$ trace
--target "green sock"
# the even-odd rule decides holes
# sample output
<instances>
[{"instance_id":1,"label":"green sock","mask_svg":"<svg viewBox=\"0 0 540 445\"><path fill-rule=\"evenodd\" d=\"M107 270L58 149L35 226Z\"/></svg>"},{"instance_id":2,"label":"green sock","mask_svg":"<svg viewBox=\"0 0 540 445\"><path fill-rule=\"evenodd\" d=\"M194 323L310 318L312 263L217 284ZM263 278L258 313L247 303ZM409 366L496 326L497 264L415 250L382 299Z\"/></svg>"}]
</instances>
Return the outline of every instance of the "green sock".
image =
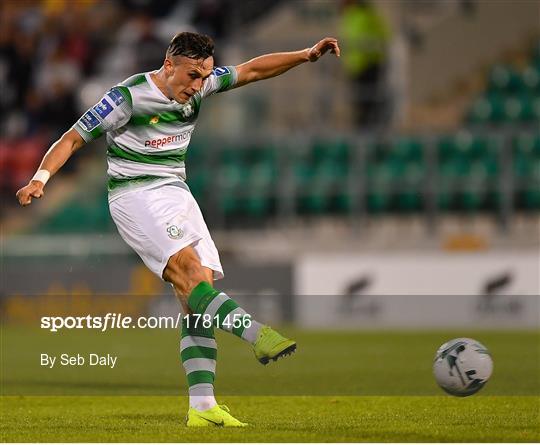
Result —
<instances>
[{"instance_id":1,"label":"green sock","mask_svg":"<svg viewBox=\"0 0 540 445\"><path fill-rule=\"evenodd\" d=\"M195 396L213 396L213 386L215 378L215 373L217 354L217 345L214 336L214 327L205 328L200 324L195 324L195 317L190 316L182 320L181 347L181 360L186 373L188 382L190 399Z\"/></svg>"},{"instance_id":2,"label":"green sock","mask_svg":"<svg viewBox=\"0 0 540 445\"><path fill-rule=\"evenodd\" d=\"M247 341L252 344L257 340L257 335L262 325L258 322L252 319L250 315L233 300L224 293L215 289L206 282L200 282L192 291L188 299L188 305L194 314L202 314L201 321L205 320L209 321L211 320L216 327L229 332Z\"/></svg>"}]
</instances>

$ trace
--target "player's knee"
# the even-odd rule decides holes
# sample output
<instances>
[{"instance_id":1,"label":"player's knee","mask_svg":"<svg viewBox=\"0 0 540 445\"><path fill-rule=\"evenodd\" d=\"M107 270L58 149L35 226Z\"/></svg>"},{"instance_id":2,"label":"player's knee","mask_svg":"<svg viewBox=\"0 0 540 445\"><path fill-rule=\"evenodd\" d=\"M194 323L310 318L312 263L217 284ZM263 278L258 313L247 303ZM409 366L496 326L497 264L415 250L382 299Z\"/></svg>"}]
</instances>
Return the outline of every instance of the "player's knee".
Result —
<instances>
[{"instance_id":1,"label":"player's knee","mask_svg":"<svg viewBox=\"0 0 540 445\"><path fill-rule=\"evenodd\" d=\"M171 257L168 262L165 270L163 276L165 280L173 283L174 285L183 295L188 296L196 285L203 281L206 281L206 276L200 262L200 260L193 248L189 247L178 252Z\"/></svg>"}]
</instances>

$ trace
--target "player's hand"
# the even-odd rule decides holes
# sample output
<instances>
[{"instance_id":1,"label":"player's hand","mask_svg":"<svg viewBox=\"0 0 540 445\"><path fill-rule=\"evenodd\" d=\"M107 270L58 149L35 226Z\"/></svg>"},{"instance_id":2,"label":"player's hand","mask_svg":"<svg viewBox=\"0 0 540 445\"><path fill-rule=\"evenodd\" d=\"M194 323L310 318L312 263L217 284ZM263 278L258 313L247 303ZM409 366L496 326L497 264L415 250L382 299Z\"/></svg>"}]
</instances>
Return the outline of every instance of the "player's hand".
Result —
<instances>
[{"instance_id":1,"label":"player's hand","mask_svg":"<svg viewBox=\"0 0 540 445\"><path fill-rule=\"evenodd\" d=\"M335 54L338 58L340 55L340 50L337 39L330 37L328 37L321 40L308 50L308 58L310 62L315 62L327 52L330 51L330 53Z\"/></svg>"},{"instance_id":2,"label":"player's hand","mask_svg":"<svg viewBox=\"0 0 540 445\"><path fill-rule=\"evenodd\" d=\"M17 191L16 196L21 206L26 206L32 203L32 198L41 198L44 194L44 183L40 181L34 180L30 180L29 184Z\"/></svg>"}]
</instances>

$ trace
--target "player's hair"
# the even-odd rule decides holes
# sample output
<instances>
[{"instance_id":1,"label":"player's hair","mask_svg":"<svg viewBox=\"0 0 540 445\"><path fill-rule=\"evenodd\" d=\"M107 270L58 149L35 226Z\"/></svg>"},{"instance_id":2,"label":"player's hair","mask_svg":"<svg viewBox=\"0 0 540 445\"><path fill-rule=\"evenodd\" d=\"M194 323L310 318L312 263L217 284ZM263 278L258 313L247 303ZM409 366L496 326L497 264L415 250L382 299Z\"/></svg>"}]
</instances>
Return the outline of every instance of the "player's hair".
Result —
<instances>
[{"instance_id":1,"label":"player's hair","mask_svg":"<svg viewBox=\"0 0 540 445\"><path fill-rule=\"evenodd\" d=\"M201 34L189 32L182 32L175 35L168 46L167 52L167 56L183 56L194 59L206 59L214 54L214 42L209 36Z\"/></svg>"}]
</instances>

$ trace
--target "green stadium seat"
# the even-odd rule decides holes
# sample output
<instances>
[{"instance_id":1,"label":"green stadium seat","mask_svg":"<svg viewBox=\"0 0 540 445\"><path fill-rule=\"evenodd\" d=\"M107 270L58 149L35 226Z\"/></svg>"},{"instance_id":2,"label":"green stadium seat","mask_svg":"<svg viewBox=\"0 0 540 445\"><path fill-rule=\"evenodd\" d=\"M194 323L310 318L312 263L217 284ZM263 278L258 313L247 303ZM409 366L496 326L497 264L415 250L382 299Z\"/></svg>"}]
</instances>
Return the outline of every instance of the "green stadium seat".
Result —
<instances>
[{"instance_id":1,"label":"green stadium seat","mask_svg":"<svg viewBox=\"0 0 540 445\"><path fill-rule=\"evenodd\" d=\"M513 164L515 195L515 208L523 210L540 210L540 134L536 133L522 133L513 138Z\"/></svg>"},{"instance_id":2,"label":"green stadium seat","mask_svg":"<svg viewBox=\"0 0 540 445\"><path fill-rule=\"evenodd\" d=\"M540 69L538 69L533 65L528 65L522 73L522 84L528 91L532 93L536 92L540 90Z\"/></svg>"},{"instance_id":3,"label":"green stadium seat","mask_svg":"<svg viewBox=\"0 0 540 445\"><path fill-rule=\"evenodd\" d=\"M533 118L539 125L540 123L540 95L538 95L532 98L532 106L531 104Z\"/></svg>"},{"instance_id":4,"label":"green stadium seat","mask_svg":"<svg viewBox=\"0 0 540 445\"><path fill-rule=\"evenodd\" d=\"M302 191L297 194L297 210L302 214L321 214L330 209L332 192L330 186L323 181L315 181L310 188Z\"/></svg>"},{"instance_id":5,"label":"green stadium seat","mask_svg":"<svg viewBox=\"0 0 540 445\"><path fill-rule=\"evenodd\" d=\"M400 191L397 196L396 206L399 211L408 212L420 210L423 206L423 190L426 170L424 164L416 161L410 161L405 164L400 181L401 184Z\"/></svg>"},{"instance_id":6,"label":"green stadium seat","mask_svg":"<svg viewBox=\"0 0 540 445\"><path fill-rule=\"evenodd\" d=\"M219 159L221 165L243 164L246 151L244 148L232 147L224 147L219 153Z\"/></svg>"},{"instance_id":7,"label":"green stadium seat","mask_svg":"<svg viewBox=\"0 0 540 445\"><path fill-rule=\"evenodd\" d=\"M322 181L330 186L336 186L347 180L347 164L343 164L333 161L335 162L330 162L317 166L314 171L315 177L318 181Z\"/></svg>"},{"instance_id":8,"label":"green stadium seat","mask_svg":"<svg viewBox=\"0 0 540 445\"><path fill-rule=\"evenodd\" d=\"M210 190L212 190L212 178L210 174L208 169L202 168L198 168L194 169L188 169L187 185L197 201L201 207L204 207Z\"/></svg>"},{"instance_id":9,"label":"green stadium seat","mask_svg":"<svg viewBox=\"0 0 540 445\"><path fill-rule=\"evenodd\" d=\"M311 164L307 163L303 161L298 161L300 162L296 162L293 168L293 171L295 183L295 188L300 189L307 186L312 180L314 176L314 170Z\"/></svg>"},{"instance_id":10,"label":"green stadium seat","mask_svg":"<svg viewBox=\"0 0 540 445\"><path fill-rule=\"evenodd\" d=\"M509 93L518 91L522 86L521 77L511 66L503 65L497 65L492 68L489 77L489 90L493 92Z\"/></svg>"},{"instance_id":11,"label":"green stadium seat","mask_svg":"<svg viewBox=\"0 0 540 445\"><path fill-rule=\"evenodd\" d=\"M349 192L349 185L345 180L337 187L331 200L331 208L335 213L342 214L347 214L352 208L353 203L352 198Z\"/></svg>"},{"instance_id":12,"label":"green stadium seat","mask_svg":"<svg viewBox=\"0 0 540 445\"><path fill-rule=\"evenodd\" d=\"M499 94L492 94L485 97L480 97L474 101L467 117L467 122L475 124L481 124L501 122L504 118L504 100Z\"/></svg>"},{"instance_id":13,"label":"green stadium seat","mask_svg":"<svg viewBox=\"0 0 540 445\"><path fill-rule=\"evenodd\" d=\"M215 151L211 149L209 145L199 143L195 141L191 141L186 154L186 163L191 169L191 166L195 167L199 167L205 165L210 155Z\"/></svg>"},{"instance_id":14,"label":"green stadium seat","mask_svg":"<svg viewBox=\"0 0 540 445\"><path fill-rule=\"evenodd\" d=\"M367 207L369 212L378 213L389 211L391 207L393 193L392 185L395 179L400 174L401 164L393 162L380 162L376 163L370 163L367 167Z\"/></svg>"},{"instance_id":15,"label":"green stadium seat","mask_svg":"<svg viewBox=\"0 0 540 445\"><path fill-rule=\"evenodd\" d=\"M350 148L346 141L340 140L332 140L334 141L322 140L318 140L314 142L311 151L311 159L314 164L317 165L331 161L331 162L348 163L350 154Z\"/></svg>"},{"instance_id":16,"label":"green stadium seat","mask_svg":"<svg viewBox=\"0 0 540 445\"><path fill-rule=\"evenodd\" d=\"M271 162L263 161L249 166L249 179L248 181L249 185L249 189L254 190L267 190L275 185L277 174L275 166Z\"/></svg>"},{"instance_id":17,"label":"green stadium seat","mask_svg":"<svg viewBox=\"0 0 540 445\"><path fill-rule=\"evenodd\" d=\"M225 216L229 216L235 214L240 210L241 206L240 200L236 194L229 191L223 191L220 198L219 204Z\"/></svg>"},{"instance_id":18,"label":"green stadium seat","mask_svg":"<svg viewBox=\"0 0 540 445\"><path fill-rule=\"evenodd\" d=\"M235 190L247 184L248 176L249 172L243 164L237 163L229 163L221 166L220 171L220 187L229 190Z\"/></svg>"},{"instance_id":19,"label":"green stadium seat","mask_svg":"<svg viewBox=\"0 0 540 445\"><path fill-rule=\"evenodd\" d=\"M533 108L530 99L527 95L521 95L519 96L509 96L505 99L504 104L504 117L506 121L513 122L525 122L529 121L533 119Z\"/></svg>"},{"instance_id":20,"label":"green stadium seat","mask_svg":"<svg viewBox=\"0 0 540 445\"><path fill-rule=\"evenodd\" d=\"M535 157L540 157L540 134L530 133L522 133L513 138L513 142L514 152L519 153L531 158Z\"/></svg>"},{"instance_id":21,"label":"green stadium seat","mask_svg":"<svg viewBox=\"0 0 540 445\"><path fill-rule=\"evenodd\" d=\"M524 192L524 202L526 210L532 210L536 211L540 210L540 191L538 187L529 189Z\"/></svg>"},{"instance_id":22,"label":"green stadium seat","mask_svg":"<svg viewBox=\"0 0 540 445\"><path fill-rule=\"evenodd\" d=\"M455 135L444 136L439 139L438 144L438 157L440 162L443 163L447 160L456 158L469 159L481 155L485 152L486 144L482 139L477 138L469 132L461 132Z\"/></svg>"},{"instance_id":23,"label":"green stadium seat","mask_svg":"<svg viewBox=\"0 0 540 445\"><path fill-rule=\"evenodd\" d=\"M402 191L397 193L396 198L396 204L395 202L396 209L402 212L408 212L406 213L417 211L421 209L423 205L423 198L419 190L411 190L409 191Z\"/></svg>"},{"instance_id":24,"label":"green stadium seat","mask_svg":"<svg viewBox=\"0 0 540 445\"><path fill-rule=\"evenodd\" d=\"M108 232L114 230L114 226L109 214L107 199L100 197L87 201L72 200L52 216L44 220L40 225L39 230L43 233L99 233Z\"/></svg>"},{"instance_id":25,"label":"green stadium seat","mask_svg":"<svg viewBox=\"0 0 540 445\"><path fill-rule=\"evenodd\" d=\"M485 192L481 190L476 190L474 188L464 191L457 193L456 205L455 209L459 210L472 212L477 211L482 209L487 198L487 196Z\"/></svg>"},{"instance_id":26,"label":"green stadium seat","mask_svg":"<svg viewBox=\"0 0 540 445\"><path fill-rule=\"evenodd\" d=\"M252 218L258 218L266 216L271 212L272 202L271 195L267 193L263 192L257 192L251 191L249 194L241 199L242 205L242 209L245 215Z\"/></svg>"},{"instance_id":27,"label":"green stadium seat","mask_svg":"<svg viewBox=\"0 0 540 445\"><path fill-rule=\"evenodd\" d=\"M531 58L534 64L540 67L540 39L535 45L531 53Z\"/></svg>"}]
</instances>

